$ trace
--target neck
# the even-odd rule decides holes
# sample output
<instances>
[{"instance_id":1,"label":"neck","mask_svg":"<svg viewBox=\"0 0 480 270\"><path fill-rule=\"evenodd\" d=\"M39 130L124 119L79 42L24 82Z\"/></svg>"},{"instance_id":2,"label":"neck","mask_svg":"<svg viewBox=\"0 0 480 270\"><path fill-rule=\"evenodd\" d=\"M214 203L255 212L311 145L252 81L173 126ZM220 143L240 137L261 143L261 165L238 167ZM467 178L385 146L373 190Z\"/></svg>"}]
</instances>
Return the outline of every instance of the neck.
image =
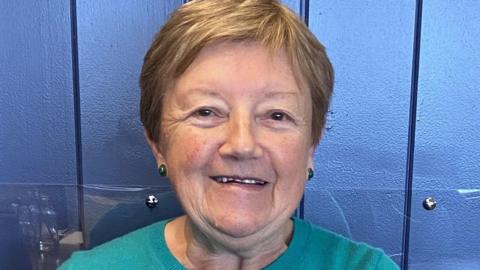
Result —
<instances>
[{"instance_id":1,"label":"neck","mask_svg":"<svg viewBox=\"0 0 480 270\"><path fill-rule=\"evenodd\" d=\"M276 231L274 235L266 235L259 231L258 235L253 235L242 238L236 238L223 235L219 236L217 235L213 236L207 233L202 232L187 216L183 216L174 220L166 225L165 236L168 248L181 264L188 269L215 269L238 270L260 269L270 264L286 250L292 234L293 225L290 219Z\"/></svg>"}]
</instances>

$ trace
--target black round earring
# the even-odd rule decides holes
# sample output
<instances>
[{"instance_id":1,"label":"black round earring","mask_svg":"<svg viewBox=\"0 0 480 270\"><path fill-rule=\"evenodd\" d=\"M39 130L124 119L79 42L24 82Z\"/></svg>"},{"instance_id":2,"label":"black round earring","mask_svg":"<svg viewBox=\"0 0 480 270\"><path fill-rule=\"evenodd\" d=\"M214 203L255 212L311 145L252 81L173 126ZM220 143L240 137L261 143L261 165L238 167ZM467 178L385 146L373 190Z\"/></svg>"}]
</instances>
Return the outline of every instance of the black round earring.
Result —
<instances>
[{"instance_id":1,"label":"black round earring","mask_svg":"<svg viewBox=\"0 0 480 270\"><path fill-rule=\"evenodd\" d=\"M312 168L308 168L308 180L311 180L314 176L314 172Z\"/></svg>"},{"instance_id":2,"label":"black round earring","mask_svg":"<svg viewBox=\"0 0 480 270\"><path fill-rule=\"evenodd\" d=\"M165 177L167 176L167 168L165 164L161 164L158 169L159 174L160 176Z\"/></svg>"}]
</instances>

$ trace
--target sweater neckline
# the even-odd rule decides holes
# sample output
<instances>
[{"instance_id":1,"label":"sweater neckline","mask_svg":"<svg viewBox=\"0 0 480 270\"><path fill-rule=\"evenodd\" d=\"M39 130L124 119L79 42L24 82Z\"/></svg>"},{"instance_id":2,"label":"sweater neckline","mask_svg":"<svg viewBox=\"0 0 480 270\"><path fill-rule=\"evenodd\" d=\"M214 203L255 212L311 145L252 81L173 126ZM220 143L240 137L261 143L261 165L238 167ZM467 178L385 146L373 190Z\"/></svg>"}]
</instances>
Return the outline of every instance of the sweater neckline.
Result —
<instances>
[{"instance_id":1,"label":"sweater neckline","mask_svg":"<svg viewBox=\"0 0 480 270\"><path fill-rule=\"evenodd\" d=\"M266 270L271 270L275 269L279 266L292 265L299 261L299 256L304 249L310 232L305 223L297 218L290 218L293 222L293 235L287 249L274 261L263 269ZM152 241L153 252L157 265L161 265L166 267L169 269L183 270L185 269L168 248L165 238L165 232L166 224L167 224L174 219L172 218L160 222L158 227L154 231L150 238Z\"/></svg>"}]
</instances>

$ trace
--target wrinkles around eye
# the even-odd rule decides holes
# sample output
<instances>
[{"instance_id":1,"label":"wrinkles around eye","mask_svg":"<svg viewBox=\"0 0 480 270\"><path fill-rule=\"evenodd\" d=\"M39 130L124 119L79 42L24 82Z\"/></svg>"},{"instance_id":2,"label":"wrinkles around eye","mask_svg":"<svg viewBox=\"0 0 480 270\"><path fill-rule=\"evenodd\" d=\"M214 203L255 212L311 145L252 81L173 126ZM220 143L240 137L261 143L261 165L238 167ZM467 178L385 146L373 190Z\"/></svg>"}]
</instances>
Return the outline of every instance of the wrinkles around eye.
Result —
<instances>
[{"instance_id":1,"label":"wrinkles around eye","mask_svg":"<svg viewBox=\"0 0 480 270\"><path fill-rule=\"evenodd\" d=\"M216 108L208 107L203 107L194 109L188 114L187 119L192 123L201 127L213 127L218 125L228 120L229 116L229 113L222 112L222 111ZM267 127L275 129L284 129L290 127L294 127L298 126L300 121L295 116L290 113L283 110L269 110L264 113L255 116L259 124L262 123Z\"/></svg>"}]
</instances>

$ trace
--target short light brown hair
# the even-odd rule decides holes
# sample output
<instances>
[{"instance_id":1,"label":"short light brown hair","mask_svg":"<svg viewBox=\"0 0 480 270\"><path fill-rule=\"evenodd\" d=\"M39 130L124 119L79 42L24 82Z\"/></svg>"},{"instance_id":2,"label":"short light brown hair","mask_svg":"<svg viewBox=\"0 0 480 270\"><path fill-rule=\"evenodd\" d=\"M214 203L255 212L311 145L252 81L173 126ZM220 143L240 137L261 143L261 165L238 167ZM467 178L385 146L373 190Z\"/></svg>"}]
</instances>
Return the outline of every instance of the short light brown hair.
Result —
<instances>
[{"instance_id":1,"label":"short light brown hair","mask_svg":"<svg viewBox=\"0 0 480 270\"><path fill-rule=\"evenodd\" d=\"M295 77L299 84L310 89L312 104L312 144L317 145L320 139L333 87L333 69L324 48L298 16L278 1L274 0L197 0L184 5L174 12L156 36L145 57L140 79L141 95L140 109L141 119L147 134L152 140L158 143L160 139L160 134L163 96L172 86L177 78L182 75L203 48L214 42L221 41L255 41L261 43L273 52L283 48L290 59Z\"/></svg>"}]
</instances>

